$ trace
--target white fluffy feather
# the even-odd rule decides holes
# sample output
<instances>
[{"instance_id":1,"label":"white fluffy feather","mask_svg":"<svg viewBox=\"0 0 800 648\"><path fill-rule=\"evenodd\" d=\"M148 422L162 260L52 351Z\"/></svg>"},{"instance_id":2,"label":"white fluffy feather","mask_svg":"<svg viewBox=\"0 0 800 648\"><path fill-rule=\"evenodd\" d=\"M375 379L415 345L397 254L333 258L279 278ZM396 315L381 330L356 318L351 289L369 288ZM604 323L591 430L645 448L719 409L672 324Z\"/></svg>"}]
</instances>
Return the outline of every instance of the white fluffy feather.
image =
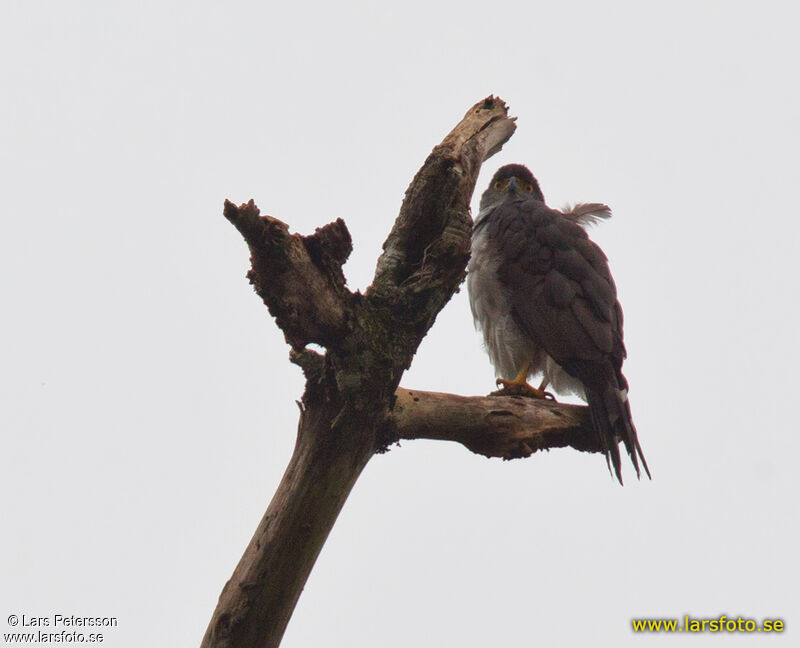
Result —
<instances>
[{"instance_id":1,"label":"white fluffy feather","mask_svg":"<svg viewBox=\"0 0 800 648\"><path fill-rule=\"evenodd\" d=\"M561 213L567 218L585 228L588 226L596 224L601 220L605 220L611 217L612 213L610 207L604 204L598 203L578 203L573 206L567 204L562 208Z\"/></svg>"}]
</instances>

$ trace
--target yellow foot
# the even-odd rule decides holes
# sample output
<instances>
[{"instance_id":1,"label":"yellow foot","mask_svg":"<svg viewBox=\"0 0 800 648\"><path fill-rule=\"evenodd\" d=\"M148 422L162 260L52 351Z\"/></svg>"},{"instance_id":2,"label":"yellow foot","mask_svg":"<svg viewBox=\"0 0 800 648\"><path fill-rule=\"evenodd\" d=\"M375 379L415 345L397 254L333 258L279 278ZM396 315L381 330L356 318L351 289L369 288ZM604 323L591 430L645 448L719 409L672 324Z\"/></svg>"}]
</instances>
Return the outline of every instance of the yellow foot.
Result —
<instances>
[{"instance_id":1,"label":"yellow foot","mask_svg":"<svg viewBox=\"0 0 800 648\"><path fill-rule=\"evenodd\" d=\"M497 386L502 386L503 390L507 390L540 399L547 399L555 401L554 397L551 393L544 391L548 381L544 378L539 388L534 387L527 382L527 379L530 363L525 363L520 369L518 373L514 379L509 381L499 377L496 382Z\"/></svg>"},{"instance_id":2,"label":"yellow foot","mask_svg":"<svg viewBox=\"0 0 800 648\"><path fill-rule=\"evenodd\" d=\"M502 387L502 389L524 394L539 399L545 399L555 401L555 397L550 393L541 388L537 388L529 384L524 378L520 381L516 380L509 381L501 378L498 378L496 382L497 385Z\"/></svg>"}]
</instances>

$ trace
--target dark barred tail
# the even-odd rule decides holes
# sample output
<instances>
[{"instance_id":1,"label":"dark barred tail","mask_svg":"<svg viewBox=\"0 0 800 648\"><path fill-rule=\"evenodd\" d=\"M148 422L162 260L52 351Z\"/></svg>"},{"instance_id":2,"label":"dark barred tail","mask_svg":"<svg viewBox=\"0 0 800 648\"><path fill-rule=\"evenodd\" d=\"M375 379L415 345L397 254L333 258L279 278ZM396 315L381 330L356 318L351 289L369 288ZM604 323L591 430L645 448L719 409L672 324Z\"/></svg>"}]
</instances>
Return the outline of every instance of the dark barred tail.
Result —
<instances>
[{"instance_id":1,"label":"dark barred tail","mask_svg":"<svg viewBox=\"0 0 800 648\"><path fill-rule=\"evenodd\" d=\"M632 419L626 392L610 385L600 389L591 388L587 386L585 390L593 424L603 447L610 471L613 464L613 472L622 485L621 459L618 443L622 440L636 470L637 478L640 478L639 459L649 479L651 476L643 454Z\"/></svg>"}]
</instances>

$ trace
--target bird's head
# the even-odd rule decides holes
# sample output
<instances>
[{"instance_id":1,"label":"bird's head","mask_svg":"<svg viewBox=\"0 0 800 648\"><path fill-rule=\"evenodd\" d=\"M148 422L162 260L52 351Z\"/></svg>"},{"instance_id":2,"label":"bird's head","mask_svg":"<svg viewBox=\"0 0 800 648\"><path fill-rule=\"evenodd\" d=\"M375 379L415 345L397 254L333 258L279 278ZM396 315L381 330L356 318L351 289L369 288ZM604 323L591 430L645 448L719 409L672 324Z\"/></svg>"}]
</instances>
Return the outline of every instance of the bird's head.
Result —
<instances>
[{"instance_id":1,"label":"bird's head","mask_svg":"<svg viewBox=\"0 0 800 648\"><path fill-rule=\"evenodd\" d=\"M484 193L481 200L481 209L498 201L514 197L525 198L533 198L544 203L544 198L537 180L526 166L519 164L511 164L502 167L495 173L488 188Z\"/></svg>"}]
</instances>

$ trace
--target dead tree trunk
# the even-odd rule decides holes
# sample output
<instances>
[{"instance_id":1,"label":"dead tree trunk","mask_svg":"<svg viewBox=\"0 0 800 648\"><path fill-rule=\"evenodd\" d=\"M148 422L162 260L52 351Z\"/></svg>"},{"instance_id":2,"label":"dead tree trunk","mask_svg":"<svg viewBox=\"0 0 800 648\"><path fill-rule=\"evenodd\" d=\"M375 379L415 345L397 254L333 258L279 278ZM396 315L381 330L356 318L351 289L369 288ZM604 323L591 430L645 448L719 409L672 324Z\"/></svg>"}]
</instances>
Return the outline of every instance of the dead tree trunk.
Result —
<instances>
[{"instance_id":1,"label":"dead tree trunk","mask_svg":"<svg viewBox=\"0 0 800 648\"><path fill-rule=\"evenodd\" d=\"M471 398L398 389L400 378L436 317L463 280L469 253L471 226L469 204L482 162L499 150L516 129L503 101L491 96L477 104L430 155L408 188L399 214L379 258L373 283L364 295L347 290L342 267L352 248L350 235L342 219L325 226L309 236L290 235L286 223L260 213L252 201L238 207L226 201L224 214L244 237L251 251L252 270L247 275L292 346L290 359L303 368L306 379L295 451L264 517L222 593L203 640L203 648L273 648L278 646L306 579L354 483L371 456L398 439L427 438L457 440L475 452L507 458L527 456L537 449L570 445L582 450L598 450L585 408L506 397ZM323 356L305 348L313 342L327 349Z\"/></svg>"}]
</instances>

